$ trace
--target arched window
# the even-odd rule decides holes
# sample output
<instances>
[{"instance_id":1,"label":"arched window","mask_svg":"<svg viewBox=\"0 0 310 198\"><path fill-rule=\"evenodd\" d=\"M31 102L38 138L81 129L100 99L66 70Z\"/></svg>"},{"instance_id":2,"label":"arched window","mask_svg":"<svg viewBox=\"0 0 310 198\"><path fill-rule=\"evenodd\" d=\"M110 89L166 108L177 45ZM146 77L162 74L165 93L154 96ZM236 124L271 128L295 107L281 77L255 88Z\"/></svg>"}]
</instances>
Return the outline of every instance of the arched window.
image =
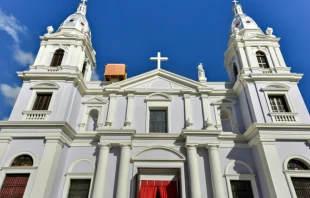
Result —
<instances>
[{"instance_id":1,"label":"arched window","mask_svg":"<svg viewBox=\"0 0 310 198\"><path fill-rule=\"evenodd\" d=\"M233 70L235 78L236 81L237 79L238 73L238 69L236 63L234 63L233 66Z\"/></svg>"},{"instance_id":2,"label":"arched window","mask_svg":"<svg viewBox=\"0 0 310 198\"><path fill-rule=\"evenodd\" d=\"M88 62L84 62L82 70L82 75L85 76L86 69L87 63Z\"/></svg>"},{"instance_id":3,"label":"arched window","mask_svg":"<svg viewBox=\"0 0 310 198\"><path fill-rule=\"evenodd\" d=\"M308 166L302 162L296 159L292 159L288 162L287 167L287 169L290 170L309 170Z\"/></svg>"},{"instance_id":4,"label":"arched window","mask_svg":"<svg viewBox=\"0 0 310 198\"><path fill-rule=\"evenodd\" d=\"M54 54L51 64L51 66L60 66L62 62L64 54L64 50L60 49L58 49Z\"/></svg>"},{"instance_id":5,"label":"arched window","mask_svg":"<svg viewBox=\"0 0 310 198\"><path fill-rule=\"evenodd\" d=\"M19 155L21 156L16 157L11 165L12 167L25 166L33 166L33 160L31 156L27 155Z\"/></svg>"},{"instance_id":6,"label":"arched window","mask_svg":"<svg viewBox=\"0 0 310 198\"><path fill-rule=\"evenodd\" d=\"M232 132L233 130L231 116L230 112L226 110L221 110L220 115L222 127L223 132Z\"/></svg>"},{"instance_id":7,"label":"arched window","mask_svg":"<svg viewBox=\"0 0 310 198\"><path fill-rule=\"evenodd\" d=\"M256 56L258 61L259 67L264 68L270 68L268 62L267 58L264 52L258 51L257 53L256 51Z\"/></svg>"},{"instance_id":8,"label":"arched window","mask_svg":"<svg viewBox=\"0 0 310 198\"><path fill-rule=\"evenodd\" d=\"M97 127L99 113L98 110L94 109L90 111L89 114L88 120L86 128L86 131L96 131Z\"/></svg>"}]
</instances>

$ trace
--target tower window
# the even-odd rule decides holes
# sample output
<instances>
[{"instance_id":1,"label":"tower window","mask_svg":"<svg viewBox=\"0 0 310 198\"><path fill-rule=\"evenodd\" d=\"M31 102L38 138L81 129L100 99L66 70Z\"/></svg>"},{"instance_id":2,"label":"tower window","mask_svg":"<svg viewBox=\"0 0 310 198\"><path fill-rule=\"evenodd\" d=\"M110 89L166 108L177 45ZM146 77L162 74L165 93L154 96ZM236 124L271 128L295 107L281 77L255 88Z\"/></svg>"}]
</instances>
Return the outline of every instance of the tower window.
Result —
<instances>
[{"instance_id":1,"label":"tower window","mask_svg":"<svg viewBox=\"0 0 310 198\"><path fill-rule=\"evenodd\" d=\"M233 70L235 78L236 79L237 79L238 73L238 71L236 63L235 62L233 66Z\"/></svg>"},{"instance_id":2,"label":"tower window","mask_svg":"<svg viewBox=\"0 0 310 198\"><path fill-rule=\"evenodd\" d=\"M39 93L41 94L38 93L32 110L48 110L49 105L51 100L52 94L50 93L45 93L43 94Z\"/></svg>"},{"instance_id":3,"label":"tower window","mask_svg":"<svg viewBox=\"0 0 310 198\"><path fill-rule=\"evenodd\" d=\"M269 96L270 105L271 105L272 112L290 112L287 105L285 98L283 95L272 95L274 96Z\"/></svg>"},{"instance_id":4,"label":"tower window","mask_svg":"<svg viewBox=\"0 0 310 198\"><path fill-rule=\"evenodd\" d=\"M149 128L150 133L166 133L167 131L167 110L150 110L150 130Z\"/></svg>"},{"instance_id":5,"label":"tower window","mask_svg":"<svg viewBox=\"0 0 310 198\"><path fill-rule=\"evenodd\" d=\"M270 68L268 62L267 58L265 54L265 53L259 51L259 52L256 53L256 56L258 61L259 67L264 68Z\"/></svg>"},{"instance_id":6,"label":"tower window","mask_svg":"<svg viewBox=\"0 0 310 198\"><path fill-rule=\"evenodd\" d=\"M89 193L91 181L90 179L71 179L70 182L70 186L68 198L87 198L89 197Z\"/></svg>"},{"instance_id":7,"label":"tower window","mask_svg":"<svg viewBox=\"0 0 310 198\"><path fill-rule=\"evenodd\" d=\"M60 66L62 62L64 54L64 50L60 49L58 49L54 54L51 64L51 66Z\"/></svg>"},{"instance_id":8,"label":"tower window","mask_svg":"<svg viewBox=\"0 0 310 198\"><path fill-rule=\"evenodd\" d=\"M230 180L232 190L233 198L244 198L242 197L250 198L254 198L253 192L252 188L251 183L250 181L232 180L231 182Z\"/></svg>"},{"instance_id":9,"label":"tower window","mask_svg":"<svg viewBox=\"0 0 310 198\"><path fill-rule=\"evenodd\" d=\"M88 62L84 62L83 66L82 71L83 76L85 76L86 69L87 63Z\"/></svg>"}]
</instances>

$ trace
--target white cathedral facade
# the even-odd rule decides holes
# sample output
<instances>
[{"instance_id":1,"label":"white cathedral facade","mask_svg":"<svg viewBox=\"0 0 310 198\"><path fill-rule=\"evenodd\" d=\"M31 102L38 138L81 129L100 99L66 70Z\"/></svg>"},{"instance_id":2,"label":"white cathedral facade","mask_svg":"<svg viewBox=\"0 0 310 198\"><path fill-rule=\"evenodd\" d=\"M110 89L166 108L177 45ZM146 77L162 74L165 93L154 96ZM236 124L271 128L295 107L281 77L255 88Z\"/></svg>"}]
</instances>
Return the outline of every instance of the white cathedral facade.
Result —
<instances>
[{"instance_id":1,"label":"white cathedral facade","mask_svg":"<svg viewBox=\"0 0 310 198\"><path fill-rule=\"evenodd\" d=\"M0 122L0 198L198 198L303 198L310 197L310 123L309 114L297 85L303 74L291 73L284 60L279 47L279 38L274 36L271 27L264 33L252 18L243 13L242 6L236 3L233 8L234 18L232 23L228 48L225 54L225 66L231 82L208 82L201 64L198 68L198 80L191 80L160 68L160 62L168 59L159 56L151 59L159 62L155 70L127 79L126 66L121 64L107 64L105 74L105 81L89 81L96 64L95 52L92 46L90 27L86 18L87 7L84 0L79 5L77 12L67 18L56 32L51 26L47 28L47 33L41 37L41 45L35 61L28 71L17 72L23 84L9 120Z\"/></svg>"}]
</instances>

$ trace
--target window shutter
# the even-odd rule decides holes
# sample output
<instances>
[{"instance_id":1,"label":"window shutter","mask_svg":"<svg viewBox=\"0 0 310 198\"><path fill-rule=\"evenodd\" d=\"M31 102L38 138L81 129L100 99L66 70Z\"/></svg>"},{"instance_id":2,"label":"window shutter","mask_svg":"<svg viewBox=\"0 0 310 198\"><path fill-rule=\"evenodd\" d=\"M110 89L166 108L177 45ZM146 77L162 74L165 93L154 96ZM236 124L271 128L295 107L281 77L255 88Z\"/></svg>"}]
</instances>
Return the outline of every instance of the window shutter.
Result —
<instances>
[{"instance_id":1,"label":"window shutter","mask_svg":"<svg viewBox=\"0 0 310 198\"><path fill-rule=\"evenodd\" d=\"M251 183L250 181L232 180L230 181L231 185L231 186L233 198L254 198L253 192L252 189Z\"/></svg>"},{"instance_id":2,"label":"window shutter","mask_svg":"<svg viewBox=\"0 0 310 198\"><path fill-rule=\"evenodd\" d=\"M37 95L33 108L33 110L48 110L48 109L52 95L53 94L37 94Z\"/></svg>"},{"instance_id":3,"label":"window shutter","mask_svg":"<svg viewBox=\"0 0 310 198\"><path fill-rule=\"evenodd\" d=\"M150 110L150 127L149 132L152 133L166 133L167 131L167 110Z\"/></svg>"},{"instance_id":4,"label":"window shutter","mask_svg":"<svg viewBox=\"0 0 310 198\"><path fill-rule=\"evenodd\" d=\"M7 198L20 198L24 196L24 192L26 188L28 182L29 176L29 174L7 174L3 183L0 193L0 197Z\"/></svg>"}]
</instances>

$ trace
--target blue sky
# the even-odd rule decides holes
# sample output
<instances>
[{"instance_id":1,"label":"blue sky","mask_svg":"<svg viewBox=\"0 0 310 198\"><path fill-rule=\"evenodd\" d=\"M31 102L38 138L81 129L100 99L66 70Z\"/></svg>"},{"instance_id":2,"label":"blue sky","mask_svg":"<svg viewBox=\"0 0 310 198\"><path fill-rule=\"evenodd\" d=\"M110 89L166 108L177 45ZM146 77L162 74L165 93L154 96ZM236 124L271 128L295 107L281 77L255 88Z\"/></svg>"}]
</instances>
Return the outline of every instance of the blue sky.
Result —
<instances>
[{"instance_id":1,"label":"blue sky","mask_svg":"<svg viewBox=\"0 0 310 198\"><path fill-rule=\"evenodd\" d=\"M161 51L163 56L169 57L169 61L162 64L163 69L197 80L197 65L202 62L207 75L208 81L228 81L227 74L223 66L224 56L227 45L229 28L233 18L232 10L232 4L230 0L115 0L89 0L87 17L92 29L93 45L97 53L97 71L99 78L103 80L104 65L108 63L126 63L129 77L131 77L156 68L156 63L148 61L151 56L156 56L157 51ZM40 42L39 37L46 33L46 27L52 24L55 30L71 14L75 12L79 0L14 0L6 1L2 0L0 4L0 64L2 70L0 74L0 120L6 119L10 114L13 104L22 84L15 72L27 70L38 50ZM263 31L268 27L272 27L276 36L281 37L281 49L288 66L292 67L292 72L305 73L304 78L299 85L307 106L310 107L310 93L307 88L310 83L309 55L310 35L310 0L240 0L245 13L253 18Z\"/></svg>"}]
</instances>

